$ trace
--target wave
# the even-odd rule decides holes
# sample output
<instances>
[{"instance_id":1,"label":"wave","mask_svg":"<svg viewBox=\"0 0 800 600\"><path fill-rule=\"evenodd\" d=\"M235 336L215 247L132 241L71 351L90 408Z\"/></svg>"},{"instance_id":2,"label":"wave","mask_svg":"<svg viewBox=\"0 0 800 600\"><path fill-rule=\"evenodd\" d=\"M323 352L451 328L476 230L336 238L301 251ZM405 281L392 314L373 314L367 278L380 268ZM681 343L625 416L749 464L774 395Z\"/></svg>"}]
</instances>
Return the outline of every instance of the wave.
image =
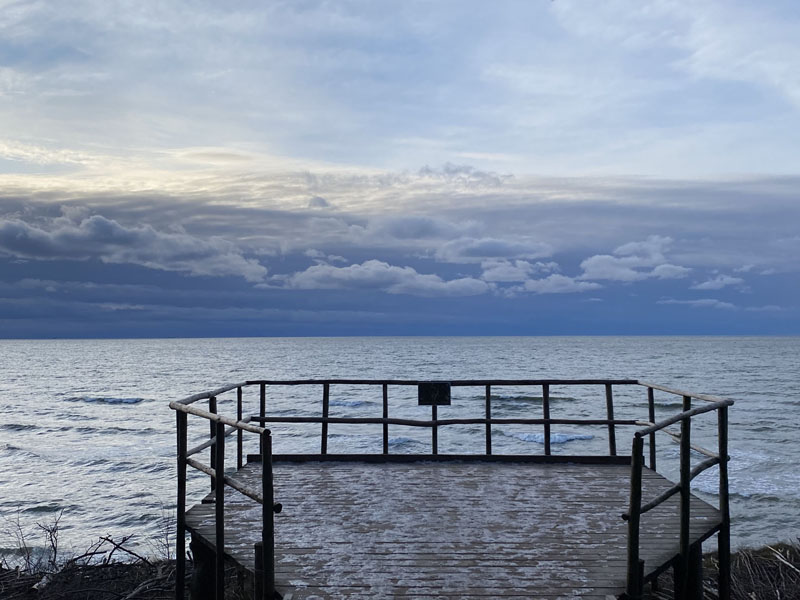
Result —
<instances>
[{"instance_id":1,"label":"wave","mask_svg":"<svg viewBox=\"0 0 800 600\"><path fill-rule=\"evenodd\" d=\"M9 431L28 431L41 429L41 427L37 425L30 424L10 423L0 425L0 430Z\"/></svg>"},{"instance_id":2,"label":"wave","mask_svg":"<svg viewBox=\"0 0 800 600\"><path fill-rule=\"evenodd\" d=\"M372 404L374 403L369 401L363 400L329 400L329 406L345 407L349 407L354 408Z\"/></svg>"},{"instance_id":3,"label":"wave","mask_svg":"<svg viewBox=\"0 0 800 600\"><path fill-rule=\"evenodd\" d=\"M119 397L99 397L78 396L74 397L69 397L64 399L64 401L71 402L99 403L112 404L137 404L146 400L144 398L136 397L121 398Z\"/></svg>"},{"instance_id":4,"label":"wave","mask_svg":"<svg viewBox=\"0 0 800 600\"><path fill-rule=\"evenodd\" d=\"M395 447L421 443L420 441L412 438L404 437L396 437L392 438L389 438L388 443L389 446L393 446Z\"/></svg>"},{"instance_id":5,"label":"wave","mask_svg":"<svg viewBox=\"0 0 800 600\"><path fill-rule=\"evenodd\" d=\"M42 457L38 454L30 450L17 446L11 444L5 443L3 445L3 449L10 454L14 454L24 456L30 458L41 459Z\"/></svg>"},{"instance_id":6,"label":"wave","mask_svg":"<svg viewBox=\"0 0 800 600\"><path fill-rule=\"evenodd\" d=\"M505 395L492 393L492 402L525 403L543 403L543 397L534 395L514 394ZM551 395L549 398L549 402L572 401L576 400L575 398L568 396L561 396ZM482 400L486 398L483 396L475 396L475 398Z\"/></svg>"},{"instance_id":7,"label":"wave","mask_svg":"<svg viewBox=\"0 0 800 600\"><path fill-rule=\"evenodd\" d=\"M594 436L590 434L552 433L550 435L550 444L564 444L571 441L590 440L594 438ZM545 439L544 434L536 433L502 433L507 436L513 437L525 442L532 442L544 445Z\"/></svg>"}]
</instances>

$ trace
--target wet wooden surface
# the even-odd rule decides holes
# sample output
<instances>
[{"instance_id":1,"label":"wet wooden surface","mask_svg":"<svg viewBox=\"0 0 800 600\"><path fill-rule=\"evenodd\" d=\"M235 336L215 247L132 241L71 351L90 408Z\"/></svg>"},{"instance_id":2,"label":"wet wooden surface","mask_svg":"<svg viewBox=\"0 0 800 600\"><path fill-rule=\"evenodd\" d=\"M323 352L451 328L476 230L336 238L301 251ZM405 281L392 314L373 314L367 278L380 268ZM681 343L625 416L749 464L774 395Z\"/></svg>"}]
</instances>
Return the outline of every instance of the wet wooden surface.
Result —
<instances>
[{"instance_id":1,"label":"wet wooden surface","mask_svg":"<svg viewBox=\"0 0 800 600\"><path fill-rule=\"evenodd\" d=\"M625 465L458 462L443 463L279 462L274 464L276 501L283 503L283 513L276 515L276 575L279 591L292 591L292 598L478 598L501 597L534 598L604 598L624 592L626 569L626 524L619 515L627 510L630 467ZM648 574L670 561L678 552L678 496L641 517L641 554ZM260 505L228 488L226 499L226 553L250 571L253 567L253 544L260 539ZM720 524L719 512L701 500L692 497L692 542L705 537ZM214 545L213 504L199 504L187 513L187 528ZM673 485L655 472L644 468L643 497L645 502ZM254 488L259 488L260 463L247 464L236 476Z\"/></svg>"}]
</instances>

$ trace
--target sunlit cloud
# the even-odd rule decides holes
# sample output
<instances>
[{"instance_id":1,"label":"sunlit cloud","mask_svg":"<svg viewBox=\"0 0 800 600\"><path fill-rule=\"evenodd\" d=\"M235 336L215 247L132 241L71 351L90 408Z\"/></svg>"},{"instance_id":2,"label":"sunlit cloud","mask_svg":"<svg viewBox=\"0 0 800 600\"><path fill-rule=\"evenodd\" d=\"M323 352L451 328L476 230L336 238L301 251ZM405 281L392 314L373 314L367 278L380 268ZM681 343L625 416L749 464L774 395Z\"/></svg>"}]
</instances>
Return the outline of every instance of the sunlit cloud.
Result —
<instances>
[{"instance_id":1,"label":"sunlit cloud","mask_svg":"<svg viewBox=\"0 0 800 600\"><path fill-rule=\"evenodd\" d=\"M691 289L704 290L717 290L729 286L740 285L744 283L744 279L727 275L720 275L703 282L691 286Z\"/></svg>"},{"instance_id":2,"label":"sunlit cloud","mask_svg":"<svg viewBox=\"0 0 800 600\"><path fill-rule=\"evenodd\" d=\"M684 305L696 308L708 308L729 310L737 308L734 304L710 298L703 298L705 299L687 300L663 299L658 301L658 304L671 305Z\"/></svg>"},{"instance_id":3,"label":"sunlit cloud","mask_svg":"<svg viewBox=\"0 0 800 600\"><path fill-rule=\"evenodd\" d=\"M400 267L376 260L370 260L360 264L355 264L344 267L339 267L326 264L317 264L288 278L286 282L289 287L297 289L372 289L384 291L391 294L405 294L415 296L472 296L486 293L492 288L484 281L472 278L461 278L450 280L444 280L436 275L419 273L411 267Z\"/></svg>"}]
</instances>

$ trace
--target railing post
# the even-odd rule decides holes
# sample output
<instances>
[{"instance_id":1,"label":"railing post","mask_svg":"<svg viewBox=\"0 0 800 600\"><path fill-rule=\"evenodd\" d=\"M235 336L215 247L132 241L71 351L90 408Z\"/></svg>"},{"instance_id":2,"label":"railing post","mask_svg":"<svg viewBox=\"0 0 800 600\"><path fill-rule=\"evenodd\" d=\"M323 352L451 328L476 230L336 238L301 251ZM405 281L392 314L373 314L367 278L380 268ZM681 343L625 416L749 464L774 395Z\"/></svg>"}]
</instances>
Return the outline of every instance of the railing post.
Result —
<instances>
[{"instance_id":1,"label":"railing post","mask_svg":"<svg viewBox=\"0 0 800 600\"><path fill-rule=\"evenodd\" d=\"M656 433L654 432L649 435L649 465L651 470L656 471ZM648 418L651 423L655 423L655 411L654 392L653 388L648 387Z\"/></svg>"},{"instance_id":2,"label":"railing post","mask_svg":"<svg viewBox=\"0 0 800 600\"><path fill-rule=\"evenodd\" d=\"M431 418L434 423L431 428L431 447L433 456L438 454L438 425L436 422L438 418L438 408L436 404L431 405Z\"/></svg>"},{"instance_id":3,"label":"railing post","mask_svg":"<svg viewBox=\"0 0 800 600\"><path fill-rule=\"evenodd\" d=\"M237 469L241 469L243 465L243 432L241 429L237 429ZM243 417L242 396L242 388L241 386L237 388L237 421L241 422Z\"/></svg>"},{"instance_id":4,"label":"railing post","mask_svg":"<svg viewBox=\"0 0 800 600\"><path fill-rule=\"evenodd\" d=\"M691 417L686 417L681 420L680 451L680 530L678 571L675 578L676 590L676 597L686 598L688 593L690 548L690 484L691 462ZM691 396L683 396L683 412L691 410Z\"/></svg>"},{"instance_id":5,"label":"railing post","mask_svg":"<svg viewBox=\"0 0 800 600\"><path fill-rule=\"evenodd\" d=\"M185 522L186 502L186 462L187 440L187 415L184 411L176 410L177 426L177 515L176 546L176 600L183 600L184 596L186 552L185 548L186 526Z\"/></svg>"},{"instance_id":6,"label":"railing post","mask_svg":"<svg viewBox=\"0 0 800 600\"><path fill-rule=\"evenodd\" d=\"M262 383L260 385L260 395L259 410L259 414L262 419L266 416L266 384Z\"/></svg>"},{"instance_id":7,"label":"railing post","mask_svg":"<svg viewBox=\"0 0 800 600\"><path fill-rule=\"evenodd\" d=\"M259 412L259 415L262 420L261 423L262 427L264 424L263 420L266 416L266 384L262 383L260 385ZM261 448L259 446L259 452L261 452ZM260 437L259 442L260 444Z\"/></svg>"},{"instance_id":8,"label":"railing post","mask_svg":"<svg viewBox=\"0 0 800 600\"><path fill-rule=\"evenodd\" d=\"M224 493L225 485L224 481L225 447L225 423L216 423L216 442L214 448L216 460L215 519L215 545L216 549L215 564L216 568L215 583L217 600L225 600L225 537L224 514Z\"/></svg>"},{"instance_id":9,"label":"railing post","mask_svg":"<svg viewBox=\"0 0 800 600\"><path fill-rule=\"evenodd\" d=\"M211 468L216 470L216 454L214 445L212 445L209 450L210 453L209 462ZM216 414L217 412L217 398L212 395L209 399L209 412ZM210 429L210 439L214 439L216 434L215 421L209 421ZM212 492L215 490L216 484L216 477L210 477L210 488Z\"/></svg>"},{"instance_id":10,"label":"railing post","mask_svg":"<svg viewBox=\"0 0 800 600\"><path fill-rule=\"evenodd\" d=\"M273 600L275 588L274 539L274 498L272 456L272 438L269 430L264 430L261 435L262 487L262 497L263 501L262 510L262 599Z\"/></svg>"},{"instance_id":11,"label":"railing post","mask_svg":"<svg viewBox=\"0 0 800 600\"><path fill-rule=\"evenodd\" d=\"M491 385L485 385L485 417L487 421L485 428L485 447L486 455L492 455L492 429L490 421L492 413L491 408Z\"/></svg>"},{"instance_id":12,"label":"railing post","mask_svg":"<svg viewBox=\"0 0 800 600\"><path fill-rule=\"evenodd\" d=\"M730 600L730 579L731 575L730 560L730 523L728 477L728 406L723 406L718 409L718 453L720 458L719 467L719 507L722 518L718 536L719 573L718 578L718 590L720 600Z\"/></svg>"},{"instance_id":13,"label":"railing post","mask_svg":"<svg viewBox=\"0 0 800 600\"><path fill-rule=\"evenodd\" d=\"M382 385L382 407L383 409L382 414L384 419L388 419L389 412L388 411L388 384L384 383ZM383 454L389 454L389 446L388 442L389 436L389 428L388 423L383 423L382 429L383 431Z\"/></svg>"},{"instance_id":14,"label":"railing post","mask_svg":"<svg viewBox=\"0 0 800 600\"><path fill-rule=\"evenodd\" d=\"M610 422L614 420L613 392L611 383L605 384L605 389L607 413L607 418ZM612 422L608 424L609 446L609 454L612 456L616 456L616 449L615 426Z\"/></svg>"},{"instance_id":15,"label":"railing post","mask_svg":"<svg viewBox=\"0 0 800 600\"><path fill-rule=\"evenodd\" d=\"M549 384L542 384L543 404L543 417L546 421L550 419L550 407L549 388ZM544 422L544 452L547 457L551 454L551 426L549 422Z\"/></svg>"},{"instance_id":16,"label":"railing post","mask_svg":"<svg viewBox=\"0 0 800 600\"><path fill-rule=\"evenodd\" d=\"M327 419L329 416L329 384L325 383L323 386L323 391L322 414L323 419ZM327 421L323 421L321 428L321 454L323 455L327 454L328 432L328 425Z\"/></svg>"},{"instance_id":17,"label":"railing post","mask_svg":"<svg viewBox=\"0 0 800 600\"><path fill-rule=\"evenodd\" d=\"M643 589L643 575L639 557L640 529L640 518L642 491L643 443L642 437L638 433L634 435L632 444L630 488L628 520L628 540L626 597L632 600L637 600L642 597Z\"/></svg>"}]
</instances>

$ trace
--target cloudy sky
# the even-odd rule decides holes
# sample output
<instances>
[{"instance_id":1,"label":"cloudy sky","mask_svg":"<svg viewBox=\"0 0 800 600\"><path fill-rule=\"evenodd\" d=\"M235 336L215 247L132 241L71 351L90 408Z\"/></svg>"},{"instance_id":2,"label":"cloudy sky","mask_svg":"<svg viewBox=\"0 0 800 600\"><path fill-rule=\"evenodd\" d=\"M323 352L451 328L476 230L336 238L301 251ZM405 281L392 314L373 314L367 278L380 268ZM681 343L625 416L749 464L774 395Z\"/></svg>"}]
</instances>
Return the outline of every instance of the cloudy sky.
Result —
<instances>
[{"instance_id":1,"label":"cloudy sky","mask_svg":"<svg viewBox=\"0 0 800 600\"><path fill-rule=\"evenodd\" d=\"M0 0L0 337L484 334L800 334L800 4L787 2L558 0L420 2L310 1L218 3Z\"/></svg>"}]
</instances>

